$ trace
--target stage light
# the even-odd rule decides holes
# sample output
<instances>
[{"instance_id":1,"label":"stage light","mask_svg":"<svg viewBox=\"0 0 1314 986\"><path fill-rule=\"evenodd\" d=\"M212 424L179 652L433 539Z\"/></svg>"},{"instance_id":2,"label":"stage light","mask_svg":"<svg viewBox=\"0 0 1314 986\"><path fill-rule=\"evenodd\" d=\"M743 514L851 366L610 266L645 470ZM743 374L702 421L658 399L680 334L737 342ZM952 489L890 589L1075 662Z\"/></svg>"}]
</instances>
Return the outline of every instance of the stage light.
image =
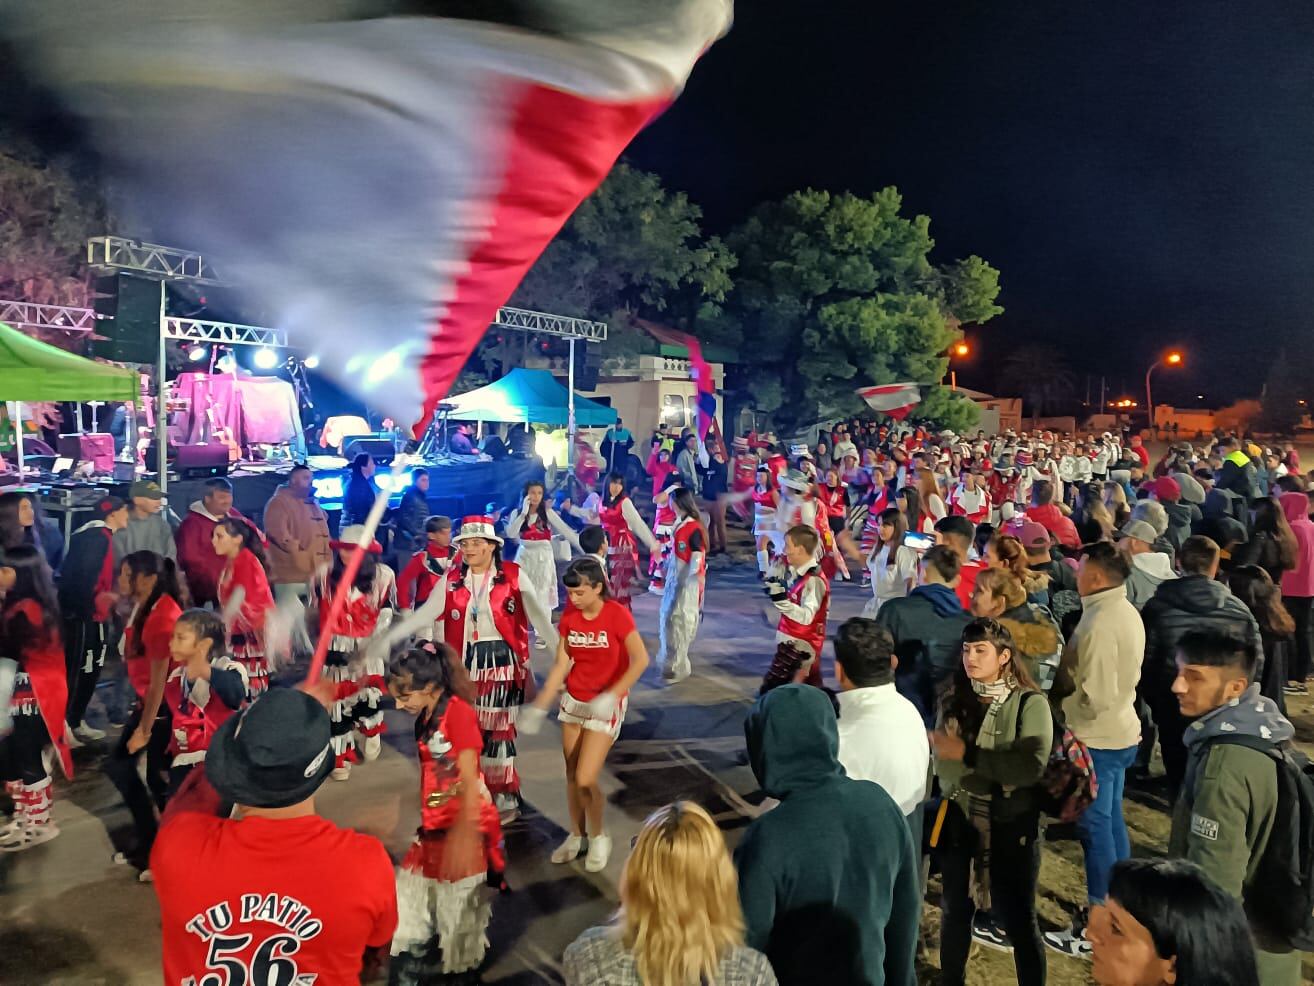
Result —
<instances>
[{"instance_id":1,"label":"stage light","mask_svg":"<svg viewBox=\"0 0 1314 986\"><path fill-rule=\"evenodd\" d=\"M206 358L208 351L206 347L202 345L192 345L187 352L189 362L199 362Z\"/></svg>"},{"instance_id":2,"label":"stage light","mask_svg":"<svg viewBox=\"0 0 1314 986\"><path fill-rule=\"evenodd\" d=\"M231 373L235 371L236 367L236 362L230 351L221 355L216 363L216 369L222 373Z\"/></svg>"},{"instance_id":3,"label":"stage light","mask_svg":"<svg viewBox=\"0 0 1314 986\"><path fill-rule=\"evenodd\" d=\"M266 370L274 368L277 365L278 359L276 351L267 347L263 347L257 350L253 358L253 363L257 368Z\"/></svg>"},{"instance_id":4,"label":"stage light","mask_svg":"<svg viewBox=\"0 0 1314 986\"><path fill-rule=\"evenodd\" d=\"M316 369L319 365L320 361L318 356L313 354L307 357L303 362L303 366L307 369Z\"/></svg>"}]
</instances>

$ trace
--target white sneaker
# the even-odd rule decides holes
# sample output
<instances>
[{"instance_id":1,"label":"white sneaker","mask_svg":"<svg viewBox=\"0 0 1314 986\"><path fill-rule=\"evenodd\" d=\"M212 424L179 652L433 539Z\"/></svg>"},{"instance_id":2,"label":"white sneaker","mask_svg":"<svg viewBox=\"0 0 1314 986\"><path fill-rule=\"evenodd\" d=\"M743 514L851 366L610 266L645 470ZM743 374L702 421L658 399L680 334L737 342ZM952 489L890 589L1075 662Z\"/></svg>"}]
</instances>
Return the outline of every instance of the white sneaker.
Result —
<instances>
[{"instance_id":1,"label":"white sneaker","mask_svg":"<svg viewBox=\"0 0 1314 986\"><path fill-rule=\"evenodd\" d=\"M382 747L381 736L377 735L365 737L363 745L363 754L366 762L371 762L375 760L380 756Z\"/></svg>"},{"instance_id":2,"label":"white sneaker","mask_svg":"<svg viewBox=\"0 0 1314 986\"><path fill-rule=\"evenodd\" d=\"M558 865L570 863L577 859L586 848L587 841L584 836L572 834L565 839L562 844L553 851L550 857L551 862Z\"/></svg>"},{"instance_id":3,"label":"white sneaker","mask_svg":"<svg viewBox=\"0 0 1314 986\"><path fill-rule=\"evenodd\" d=\"M149 869L141 871L138 875L138 881L142 883L153 883L153 872Z\"/></svg>"},{"instance_id":4,"label":"white sneaker","mask_svg":"<svg viewBox=\"0 0 1314 986\"><path fill-rule=\"evenodd\" d=\"M61 833L58 827L52 820L38 825L24 825L8 839L0 843L0 852L16 852L25 850L52 840Z\"/></svg>"},{"instance_id":5,"label":"white sneaker","mask_svg":"<svg viewBox=\"0 0 1314 986\"><path fill-rule=\"evenodd\" d=\"M349 779L351 768L349 763L339 767L334 768L331 773L331 778L336 781L345 781Z\"/></svg>"},{"instance_id":6,"label":"white sneaker","mask_svg":"<svg viewBox=\"0 0 1314 986\"><path fill-rule=\"evenodd\" d=\"M105 739L107 735L105 731L94 728L83 722L73 729L73 734L84 743L101 741Z\"/></svg>"},{"instance_id":7,"label":"white sneaker","mask_svg":"<svg viewBox=\"0 0 1314 986\"><path fill-rule=\"evenodd\" d=\"M65 722L65 741L70 750L82 748L84 746L83 742L79 740L69 725Z\"/></svg>"},{"instance_id":8,"label":"white sneaker","mask_svg":"<svg viewBox=\"0 0 1314 986\"><path fill-rule=\"evenodd\" d=\"M603 834L590 836L585 862L585 871L594 873L602 871L606 867L611 853L612 841L609 835Z\"/></svg>"}]
</instances>

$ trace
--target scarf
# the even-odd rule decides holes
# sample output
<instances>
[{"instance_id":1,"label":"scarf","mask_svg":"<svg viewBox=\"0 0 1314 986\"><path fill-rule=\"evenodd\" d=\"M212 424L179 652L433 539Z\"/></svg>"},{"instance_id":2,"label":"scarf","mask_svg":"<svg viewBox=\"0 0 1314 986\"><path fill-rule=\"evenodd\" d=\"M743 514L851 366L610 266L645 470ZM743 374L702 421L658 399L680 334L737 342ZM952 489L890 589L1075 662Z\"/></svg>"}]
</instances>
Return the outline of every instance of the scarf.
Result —
<instances>
[{"instance_id":1,"label":"scarf","mask_svg":"<svg viewBox=\"0 0 1314 986\"><path fill-rule=\"evenodd\" d=\"M992 796L964 792L966 796L965 813L977 836L970 868L970 876L973 899L978 909L990 909L991 814ZM988 697L990 701L977 735L977 747L983 749L993 749L999 713L1005 701L1015 691L1015 683L1010 676L987 684L971 680L973 692L981 697Z\"/></svg>"}]
</instances>

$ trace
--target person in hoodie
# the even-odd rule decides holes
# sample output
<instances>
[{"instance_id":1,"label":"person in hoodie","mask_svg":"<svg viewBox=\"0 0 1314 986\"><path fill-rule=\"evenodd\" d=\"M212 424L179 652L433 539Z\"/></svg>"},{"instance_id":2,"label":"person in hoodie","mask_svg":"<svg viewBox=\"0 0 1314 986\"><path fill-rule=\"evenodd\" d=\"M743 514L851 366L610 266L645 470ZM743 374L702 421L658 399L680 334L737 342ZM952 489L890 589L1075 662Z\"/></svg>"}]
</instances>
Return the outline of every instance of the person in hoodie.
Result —
<instances>
[{"instance_id":1,"label":"person in hoodie","mask_svg":"<svg viewBox=\"0 0 1314 986\"><path fill-rule=\"evenodd\" d=\"M895 642L897 690L917 706L928 727L935 722L935 694L939 686L952 675L961 659L961 632L971 618L954 592L960 576L961 562L958 555L947 546L937 545L927 551L919 565L919 585L905 597L887 600L876 613L875 622L890 631Z\"/></svg>"},{"instance_id":2,"label":"person in hoodie","mask_svg":"<svg viewBox=\"0 0 1314 986\"><path fill-rule=\"evenodd\" d=\"M1256 871L1265 851L1279 805L1276 763L1266 752L1244 745L1244 738L1276 746L1287 744L1295 734L1292 724L1278 712L1271 700L1260 696L1257 683L1258 652L1249 639L1206 627L1188 632L1177 641L1176 674L1171 688L1183 717L1192 722L1185 736L1189 756L1185 781L1174 806L1168 854L1199 865L1212 882L1245 905L1265 889L1256 879ZM1301 953L1266 930L1250 906L1246 908L1255 942L1260 982L1267 986L1294 986L1301 982Z\"/></svg>"},{"instance_id":3,"label":"person in hoodie","mask_svg":"<svg viewBox=\"0 0 1314 986\"><path fill-rule=\"evenodd\" d=\"M1311 608L1314 603L1314 524L1308 517L1308 499L1304 493L1288 492L1280 495L1279 502L1296 542L1295 565L1281 575L1282 602L1295 621L1295 650L1288 678L1287 692L1298 694L1308 694L1307 679L1311 672Z\"/></svg>"},{"instance_id":4,"label":"person in hoodie","mask_svg":"<svg viewBox=\"0 0 1314 986\"><path fill-rule=\"evenodd\" d=\"M1253 462L1243 449L1240 439L1235 436L1229 436L1219 443L1218 450L1223 456L1222 467L1218 474L1216 488L1230 492L1247 505L1259 496L1257 471Z\"/></svg>"},{"instance_id":5,"label":"person in hoodie","mask_svg":"<svg viewBox=\"0 0 1314 986\"><path fill-rule=\"evenodd\" d=\"M1258 652L1262 652L1262 642L1258 625L1250 611L1223 583L1216 581L1220 557L1218 545L1209 538L1193 534L1176 556L1181 578L1163 582L1143 608L1141 614L1145 629L1145 644L1142 692L1158 729L1162 757L1168 781L1173 790L1180 788L1186 769L1186 751L1183 738L1188 724L1178 710L1178 703L1171 690L1176 676L1176 655L1179 641L1190 630L1204 628L1233 633L1251 642Z\"/></svg>"},{"instance_id":6,"label":"person in hoodie","mask_svg":"<svg viewBox=\"0 0 1314 986\"><path fill-rule=\"evenodd\" d=\"M1035 483L1032 492L1032 506L1026 510L1026 519L1038 523L1045 528L1059 545L1066 549L1075 552L1081 545L1075 526L1055 502L1055 487L1049 482L1043 480Z\"/></svg>"},{"instance_id":7,"label":"person in hoodie","mask_svg":"<svg viewBox=\"0 0 1314 986\"><path fill-rule=\"evenodd\" d=\"M130 486L128 500L130 505L129 518L126 527L116 532L113 538L113 550L116 565L130 554L142 551L149 551L166 558L176 561L177 555L173 526L179 521L168 509L162 491L156 481L140 480Z\"/></svg>"},{"instance_id":8,"label":"person in hoodie","mask_svg":"<svg viewBox=\"0 0 1314 986\"><path fill-rule=\"evenodd\" d=\"M108 640L107 626L116 600L117 575L113 562L112 538L128 524L128 504L120 498L107 495L94 508L95 518L73 533L59 582L58 597L68 678L67 722L76 740L86 742L102 740L106 734L83 721L104 665Z\"/></svg>"},{"instance_id":9,"label":"person in hoodie","mask_svg":"<svg viewBox=\"0 0 1314 986\"><path fill-rule=\"evenodd\" d=\"M1098 787L1096 799L1084 810L1077 823L1085 864L1087 907L1078 910L1070 928L1043 934L1046 946L1072 957L1089 957L1091 947L1085 933L1091 907L1103 905L1113 864L1130 856L1130 844L1123 816L1123 791L1126 771L1134 763L1140 736L1140 720L1135 706L1145 644L1145 630L1137 611L1127 599L1125 584L1131 570L1125 558L1108 542L1086 545L1078 572L1078 590L1082 598L1082 615L1064 652L1051 697L1060 704L1067 729L1088 748Z\"/></svg>"},{"instance_id":10,"label":"person in hoodie","mask_svg":"<svg viewBox=\"0 0 1314 986\"><path fill-rule=\"evenodd\" d=\"M1122 528L1117 545L1130 567L1130 574L1125 584L1127 598L1138 611L1143 609L1162 582L1177 578L1170 556L1153 549L1157 536L1149 521L1129 520Z\"/></svg>"},{"instance_id":11,"label":"person in hoodie","mask_svg":"<svg viewBox=\"0 0 1314 986\"><path fill-rule=\"evenodd\" d=\"M192 503L177 532L178 562L183 571L194 604L199 607L218 605L217 587L226 560L215 553L212 538L215 527L223 518L233 518L250 526L256 535L260 535L254 524L233 507L233 486L225 477L215 477L205 483L206 492L202 499Z\"/></svg>"},{"instance_id":12,"label":"person in hoodie","mask_svg":"<svg viewBox=\"0 0 1314 986\"><path fill-rule=\"evenodd\" d=\"M780 804L751 822L735 854L746 929L745 944L767 955L781 986L822 984L913 986L921 902L918 856L906 820L892 797L876 783L849 778L838 760L838 725L831 698L816 687L789 683L761 695L748 714L745 730L750 765L764 792Z\"/></svg>"},{"instance_id":13,"label":"person in hoodie","mask_svg":"<svg viewBox=\"0 0 1314 986\"><path fill-rule=\"evenodd\" d=\"M305 600L309 595L309 584L321 567L331 564L330 536L326 513L315 500L312 471L306 465L296 465L289 473L286 483L278 487L264 509L263 520L268 541L266 554L269 564L269 578L276 599L280 601L294 596Z\"/></svg>"}]
</instances>

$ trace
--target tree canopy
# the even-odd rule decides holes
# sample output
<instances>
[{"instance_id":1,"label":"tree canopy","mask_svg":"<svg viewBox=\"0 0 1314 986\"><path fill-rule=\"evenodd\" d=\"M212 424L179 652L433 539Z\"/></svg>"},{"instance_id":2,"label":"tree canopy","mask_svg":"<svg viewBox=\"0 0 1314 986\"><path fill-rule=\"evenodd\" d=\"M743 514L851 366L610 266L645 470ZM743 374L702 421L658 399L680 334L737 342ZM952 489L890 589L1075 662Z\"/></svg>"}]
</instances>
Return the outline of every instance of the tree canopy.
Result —
<instances>
[{"instance_id":1,"label":"tree canopy","mask_svg":"<svg viewBox=\"0 0 1314 986\"><path fill-rule=\"evenodd\" d=\"M723 310L704 331L721 342L744 343L735 383L785 431L811 421L856 412L864 407L854 390L861 386L907 381L923 384L923 403L916 414L961 431L975 423L980 413L971 402L943 386L949 346L961 337L961 324L985 321L998 313L998 272L979 257L972 256L940 268L929 259L934 246L928 216L902 216L902 198L895 188L887 188L867 197L806 190L759 208L726 239L739 260L733 290Z\"/></svg>"},{"instance_id":2,"label":"tree canopy","mask_svg":"<svg viewBox=\"0 0 1314 986\"><path fill-rule=\"evenodd\" d=\"M1013 350L1005 360L1000 377L1001 383L1020 394L1033 416L1042 416L1049 412L1053 412L1072 400L1075 394L1076 382L1065 356L1054 347L1043 345L1022 345Z\"/></svg>"}]
</instances>

